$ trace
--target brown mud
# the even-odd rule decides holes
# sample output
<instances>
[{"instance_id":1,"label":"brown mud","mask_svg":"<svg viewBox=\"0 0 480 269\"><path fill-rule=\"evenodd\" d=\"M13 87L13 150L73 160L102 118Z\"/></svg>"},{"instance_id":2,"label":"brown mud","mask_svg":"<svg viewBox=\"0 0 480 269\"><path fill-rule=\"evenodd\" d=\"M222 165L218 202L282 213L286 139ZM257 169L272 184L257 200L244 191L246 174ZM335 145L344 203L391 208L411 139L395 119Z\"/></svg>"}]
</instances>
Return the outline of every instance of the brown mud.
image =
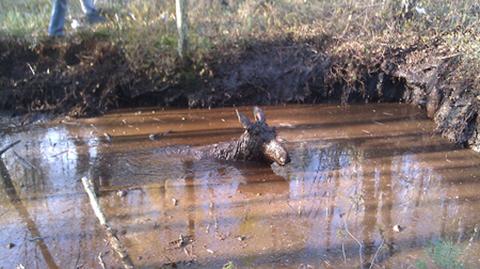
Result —
<instances>
[{"instance_id":1,"label":"brown mud","mask_svg":"<svg viewBox=\"0 0 480 269\"><path fill-rule=\"evenodd\" d=\"M434 269L442 261L432 251L432 246L443 240L452 243L462 254L458 257L449 256L447 262L461 262L465 268L478 268L480 264L480 169L480 157L472 151L452 144L434 133L434 123L417 107L401 104L369 104L340 107L335 105L305 105L266 107L265 111L270 124L277 127L279 136L286 140L293 161L285 166L198 159L188 153L188 149L238 137L242 130L232 108L214 109L120 111L96 118L65 121L62 125L34 126L22 132L8 134L0 143L0 148L18 139L23 141L3 155L6 165L11 181L0 180L0 268L14 268L22 264L25 268L100 268L99 255L108 268L119 268L120 262L104 240L105 235L90 206L79 178L87 175L99 183L100 206L138 268L220 268L231 260L237 268L415 268L419 263ZM165 134L156 140L148 139L151 133ZM251 108L240 108L244 113L251 112Z\"/></svg>"},{"instance_id":2,"label":"brown mud","mask_svg":"<svg viewBox=\"0 0 480 269\"><path fill-rule=\"evenodd\" d=\"M455 143L480 151L479 96L480 83L477 77L460 65L461 56L442 49L443 40L433 38L427 43L422 43L419 38L412 38L406 45L380 44L367 54L365 47L323 36L302 40L289 39L269 41L252 41L247 45L216 48L200 59L192 59L187 66L165 54L166 64L155 62L141 68L131 63L120 46L99 37L87 36L83 37L73 37L65 41L45 41L33 44L10 40L0 40L0 110L12 111L16 114L35 112L49 112L74 116L95 116L116 108L149 106L198 107L220 107L238 105L264 105L294 103L341 103L402 102L421 106L436 123L438 131Z\"/></svg>"}]
</instances>

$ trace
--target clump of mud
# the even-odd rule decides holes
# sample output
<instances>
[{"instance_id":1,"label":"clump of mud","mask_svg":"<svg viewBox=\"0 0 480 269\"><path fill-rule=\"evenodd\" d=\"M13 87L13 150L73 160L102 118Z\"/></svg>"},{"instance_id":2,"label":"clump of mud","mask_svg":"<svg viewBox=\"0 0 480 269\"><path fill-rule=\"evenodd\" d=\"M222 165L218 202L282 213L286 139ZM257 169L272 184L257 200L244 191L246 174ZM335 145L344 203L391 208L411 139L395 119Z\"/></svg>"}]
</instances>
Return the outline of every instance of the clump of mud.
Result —
<instances>
[{"instance_id":1,"label":"clump of mud","mask_svg":"<svg viewBox=\"0 0 480 269\"><path fill-rule=\"evenodd\" d=\"M130 64L121 46L97 37L77 38L61 42L45 41L34 45L11 40L0 40L0 110L8 110L20 114L35 112L47 112L77 116L94 116L114 108L144 106L212 107L218 106L299 103L339 102L344 104L358 102L404 102L420 106L426 109L428 116L434 119L440 132L452 141L480 151L479 98L479 83L472 72L461 71L462 56L441 49L442 38L433 38L426 43L414 38L400 45L381 43L367 46L348 41L337 40L327 36L319 36L298 41L291 38L266 41L252 41L243 46L219 47L200 59L193 59L187 64L182 61L171 61L169 66L150 66L140 69Z\"/></svg>"}]
</instances>

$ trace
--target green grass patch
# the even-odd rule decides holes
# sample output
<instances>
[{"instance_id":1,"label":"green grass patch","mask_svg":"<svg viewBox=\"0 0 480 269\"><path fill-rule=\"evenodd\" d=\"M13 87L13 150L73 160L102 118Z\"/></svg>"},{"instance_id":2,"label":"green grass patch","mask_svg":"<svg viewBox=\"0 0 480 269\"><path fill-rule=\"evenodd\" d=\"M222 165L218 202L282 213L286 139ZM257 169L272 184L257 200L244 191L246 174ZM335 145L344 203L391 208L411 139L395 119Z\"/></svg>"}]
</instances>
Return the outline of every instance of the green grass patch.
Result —
<instances>
[{"instance_id":1,"label":"green grass patch","mask_svg":"<svg viewBox=\"0 0 480 269\"><path fill-rule=\"evenodd\" d=\"M432 245L425 250L432 263L437 267L443 269L465 269L464 265L462 261L463 249L460 245L448 240L439 240L430 244ZM429 268L427 261L423 260L417 260L414 266L418 269L425 269Z\"/></svg>"},{"instance_id":2,"label":"green grass patch","mask_svg":"<svg viewBox=\"0 0 480 269\"><path fill-rule=\"evenodd\" d=\"M430 250L429 254L435 264L441 268L446 269L463 269L464 267L461 261L462 250L461 247L450 241L441 240L433 244Z\"/></svg>"}]
</instances>

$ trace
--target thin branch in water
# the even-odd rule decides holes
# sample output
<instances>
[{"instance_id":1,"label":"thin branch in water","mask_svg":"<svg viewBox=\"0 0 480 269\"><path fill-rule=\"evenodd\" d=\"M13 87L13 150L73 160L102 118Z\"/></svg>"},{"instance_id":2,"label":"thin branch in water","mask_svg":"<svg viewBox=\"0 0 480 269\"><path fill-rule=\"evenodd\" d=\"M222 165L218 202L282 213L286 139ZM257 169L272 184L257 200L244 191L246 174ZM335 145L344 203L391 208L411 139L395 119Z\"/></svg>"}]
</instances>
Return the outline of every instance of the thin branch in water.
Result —
<instances>
[{"instance_id":1,"label":"thin branch in water","mask_svg":"<svg viewBox=\"0 0 480 269\"><path fill-rule=\"evenodd\" d=\"M100 223L104 228L106 232L107 238L112 248L118 255L121 259L124 268L129 269L135 268L132 261L125 248L118 238L114 229L112 229L100 207L98 199L96 194L94 190L94 183L89 179L83 176L82 183L84 188L89 198L90 204L96 216Z\"/></svg>"},{"instance_id":2,"label":"thin branch in water","mask_svg":"<svg viewBox=\"0 0 480 269\"><path fill-rule=\"evenodd\" d=\"M379 246L372 259L370 265L369 269L372 269L374 265L374 263L379 253L382 248L384 243L384 239L382 238L381 244Z\"/></svg>"},{"instance_id":3,"label":"thin branch in water","mask_svg":"<svg viewBox=\"0 0 480 269\"><path fill-rule=\"evenodd\" d=\"M68 150L63 150L65 151L62 151L58 153L51 155L52 158L57 157L64 154L68 152Z\"/></svg>"},{"instance_id":4,"label":"thin branch in water","mask_svg":"<svg viewBox=\"0 0 480 269\"><path fill-rule=\"evenodd\" d=\"M74 269L78 269L82 266L80 265L79 267L79 263L81 256L81 246L82 238L84 237L84 233L82 233L79 238L79 246L77 255L75 264Z\"/></svg>"},{"instance_id":5,"label":"thin branch in water","mask_svg":"<svg viewBox=\"0 0 480 269\"><path fill-rule=\"evenodd\" d=\"M101 251L98 256L99 263L102 268L102 269L106 269L106 265L103 259L103 255L104 255Z\"/></svg>"},{"instance_id":6,"label":"thin branch in water","mask_svg":"<svg viewBox=\"0 0 480 269\"><path fill-rule=\"evenodd\" d=\"M0 156L1 156L7 151L22 141L20 140L18 140L6 146L4 149L0 150Z\"/></svg>"},{"instance_id":7,"label":"thin branch in water","mask_svg":"<svg viewBox=\"0 0 480 269\"><path fill-rule=\"evenodd\" d=\"M28 166L28 168L36 170L38 170L35 165L34 165L30 162L21 156L15 151L13 151L14 155L20 160L23 165L24 163L24 166Z\"/></svg>"},{"instance_id":8,"label":"thin branch in water","mask_svg":"<svg viewBox=\"0 0 480 269\"><path fill-rule=\"evenodd\" d=\"M363 246L361 242L349 231L347 223L344 217L343 216L344 226L345 232L358 244L359 248L360 267L361 268L363 268L363 253L362 255Z\"/></svg>"}]
</instances>

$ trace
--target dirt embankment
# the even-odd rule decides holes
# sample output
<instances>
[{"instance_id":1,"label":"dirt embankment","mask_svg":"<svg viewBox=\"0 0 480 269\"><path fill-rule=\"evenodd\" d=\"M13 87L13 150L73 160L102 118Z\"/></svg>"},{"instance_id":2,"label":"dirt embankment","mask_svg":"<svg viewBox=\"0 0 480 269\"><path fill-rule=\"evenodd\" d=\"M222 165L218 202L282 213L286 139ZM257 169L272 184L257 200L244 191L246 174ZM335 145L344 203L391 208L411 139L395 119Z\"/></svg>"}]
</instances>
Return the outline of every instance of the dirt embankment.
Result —
<instances>
[{"instance_id":1,"label":"dirt embankment","mask_svg":"<svg viewBox=\"0 0 480 269\"><path fill-rule=\"evenodd\" d=\"M426 44L415 40L401 46L382 44L368 47L324 36L319 36L305 40L286 39L266 42L253 42L247 46L218 48L201 60L192 60L187 67L182 63L174 61L171 66L150 66L139 69L130 64L121 47L105 40L91 38L73 39L66 42L42 42L35 45L14 41L0 41L0 110L7 110L19 114L34 112L50 112L75 116L87 116L98 115L112 108L142 106L159 106L204 107L261 104L340 102L344 103L363 102L403 102L422 106L437 124L439 132L453 141L480 151L479 80L461 64L462 56L441 49L442 41L433 39Z\"/></svg>"}]
</instances>

